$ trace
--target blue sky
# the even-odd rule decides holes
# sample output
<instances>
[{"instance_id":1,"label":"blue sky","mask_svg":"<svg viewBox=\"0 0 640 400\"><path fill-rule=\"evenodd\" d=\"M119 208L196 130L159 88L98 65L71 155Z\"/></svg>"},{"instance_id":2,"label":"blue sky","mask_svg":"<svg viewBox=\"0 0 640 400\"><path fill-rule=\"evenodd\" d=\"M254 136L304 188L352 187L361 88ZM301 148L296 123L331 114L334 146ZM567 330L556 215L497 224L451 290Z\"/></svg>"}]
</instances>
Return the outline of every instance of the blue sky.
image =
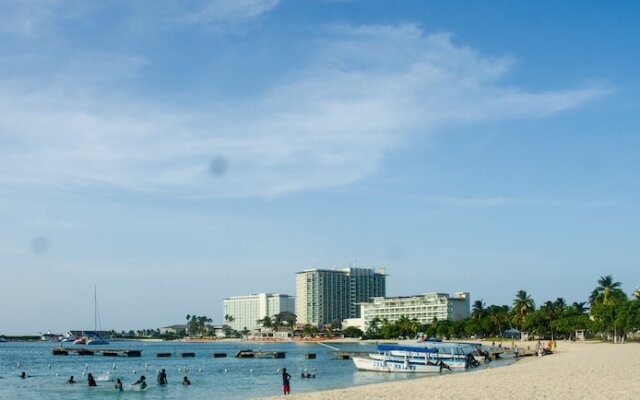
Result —
<instances>
[{"instance_id":1,"label":"blue sky","mask_svg":"<svg viewBox=\"0 0 640 400\"><path fill-rule=\"evenodd\" d=\"M107 1L97 4L73 0L0 1L0 303L0 333L28 333L93 327L93 284L98 286L103 327L116 330L158 327L182 321L186 314L206 314L221 322L223 297L261 292L294 293L294 272L310 267L386 267L389 295L465 290L489 304L510 304L516 290L527 289L538 302L562 296L568 301L585 301L600 275L612 274L628 293L639 284L637 242L640 232L638 176L639 42L637 2L503 2L214 0L210 1Z\"/></svg>"}]
</instances>

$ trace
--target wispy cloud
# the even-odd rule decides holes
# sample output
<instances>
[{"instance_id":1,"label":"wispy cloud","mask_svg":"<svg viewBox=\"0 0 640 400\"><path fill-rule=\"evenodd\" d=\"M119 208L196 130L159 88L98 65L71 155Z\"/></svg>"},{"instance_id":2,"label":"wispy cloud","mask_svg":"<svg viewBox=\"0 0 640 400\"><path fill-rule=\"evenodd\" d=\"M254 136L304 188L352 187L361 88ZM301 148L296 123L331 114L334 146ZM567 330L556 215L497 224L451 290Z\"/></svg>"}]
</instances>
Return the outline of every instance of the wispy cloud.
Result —
<instances>
[{"instance_id":1,"label":"wispy cloud","mask_svg":"<svg viewBox=\"0 0 640 400\"><path fill-rule=\"evenodd\" d=\"M589 208L598 208L616 206L618 202L607 200L596 200L598 201L584 200L554 199L533 199L506 197L497 196L493 197L465 197L443 196L425 196L418 199L429 203L447 206L458 207L486 207L490 208L511 207L566 207Z\"/></svg>"},{"instance_id":2,"label":"wispy cloud","mask_svg":"<svg viewBox=\"0 0 640 400\"><path fill-rule=\"evenodd\" d=\"M91 2L80 0L0 0L0 32L27 37L38 37L57 24L119 10L124 15L129 15L132 24L137 25L143 24L156 27L169 24L232 24L256 18L276 8L281 0L192 0L188 1L176 0L141 0L133 2L114 0Z\"/></svg>"},{"instance_id":3,"label":"wispy cloud","mask_svg":"<svg viewBox=\"0 0 640 400\"><path fill-rule=\"evenodd\" d=\"M309 65L289 77L289 84L273 86L263 93L232 101L199 99L200 106L190 108L178 102L159 102L124 89L108 90L99 83L108 77L135 81L136 71L148 61L133 55L118 56L100 52L89 76L78 90L71 90L78 80L61 77L55 84L36 86L24 81L0 81L0 183L17 184L103 186L132 190L180 193L189 196L270 196L298 190L341 185L355 181L374 171L386 154L412 141L417 135L430 135L451 124L472 123L519 118L537 118L578 107L610 92L607 87L593 86L536 93L502 83L514 64L509 59L486 57L469 48L456 44L448 33L427 35L414 25L392 26L341 27L332 29L324 41L312 48ZM278 2L241 2L265 10Z\"/></svg>"}]
</instances>

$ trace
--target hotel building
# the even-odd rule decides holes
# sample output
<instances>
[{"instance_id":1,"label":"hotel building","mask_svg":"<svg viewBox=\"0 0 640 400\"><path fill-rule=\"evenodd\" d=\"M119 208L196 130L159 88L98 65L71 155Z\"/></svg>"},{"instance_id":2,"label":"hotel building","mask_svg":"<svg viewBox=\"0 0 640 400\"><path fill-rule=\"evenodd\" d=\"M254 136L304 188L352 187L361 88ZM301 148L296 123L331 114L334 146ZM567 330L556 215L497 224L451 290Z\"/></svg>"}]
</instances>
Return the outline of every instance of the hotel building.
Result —
<instances>
[{"instance_id":1,"label":"hotel building","mask_svg":"<svg viewBox=\"0 0 640 400\"><path fill-rule=\"evenodd\" d=\"M282 312L288 312L295 313L295 299L289 295L279 294L260 293L244 296L234 296L223 300L223 315L233 317L233 321L223 321L234 330L241 331L245 329L252 330L256 329L258 325L257 321L268 316L272 317Z\"/></svg>"},{"instance_id":2,"label":"hotel building","mask_svg":"<svg viewBox=\"0 0 640 400\"><path fill-rule=\"evenodd\" d=\"M343 269L309 269L296 273L296 311L298 324L307 324L318 326L330 324L334 321L341 321L346 318L355 318L360 316L360 308L357 303L370 301L374 297L386 296L386 277L384 270L376 271L372 269L358 268L345 268Z\"/></svg>"},{"instance_id":3,"label":"hotel building","mask_svg":"<svg viewBox=\"0 0 640 400\"><path fill-rule=\"evenodd\" d=\"M346 320L342 326L355 326L364 331L368 328L372 320L376 318L382 320L386 319L390 322L395 322L404 316L409 319L415 319L422 324L430 323L435 319L440 320L461 320L470 316L470 294L466 292L456 292L452 297L447 293L430 293L422 295L399 297L374 297L371 302L360 303L360 318Z\"/></svg>"}]
</instances>

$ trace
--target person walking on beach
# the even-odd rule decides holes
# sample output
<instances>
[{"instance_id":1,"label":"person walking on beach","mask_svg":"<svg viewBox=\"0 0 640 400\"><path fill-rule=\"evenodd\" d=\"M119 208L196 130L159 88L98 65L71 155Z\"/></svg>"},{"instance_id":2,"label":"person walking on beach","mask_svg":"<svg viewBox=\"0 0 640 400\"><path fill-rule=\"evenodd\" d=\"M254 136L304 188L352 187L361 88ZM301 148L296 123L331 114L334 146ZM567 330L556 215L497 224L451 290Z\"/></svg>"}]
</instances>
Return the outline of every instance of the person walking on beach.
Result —
<instances>
[{"instance_id":1,"label":"person walking on beach","mask_svg":"<svg viewBox=\"0 0 640 400\"><path fill-rule=\"evenodd\" d=\"M290 383L291 375L287 372L286 368L282 368L282 377L283 391L284 395L286 395L290 394Z\"/></svg>"},{"instance_id":2,"label":"person walking on beach","mask_svg":"<svg viewBox=\"0 0 640 400\"><path fill-rule=\"evenodd\" d=\"M119 391L123 391L123 385L121 379L118 378L115 383L115 389Z\"/></svg>"},{"instance_id":3,"label":"person walking on beach","mask_svg":"<svg viewBox=\"0 0 640 400\"><path fill-rule=\"evenodd\" d=\"M88 385L88 386L93 387L97 386L96 382L94 378L90 372L87 379Z\"/></svg>"},{"instance_id":4,"label":"person walking on beach","mask_svg":"<svg viewBox=\"0 0 640 400\"><path fill-rule=\"evenodd\" d=\"M167 377L166 370L162 368L161 372L159 372L157 377L157 381L159 385L165 385L169 382L167 382Z\"/></svg>"}]
</instances>

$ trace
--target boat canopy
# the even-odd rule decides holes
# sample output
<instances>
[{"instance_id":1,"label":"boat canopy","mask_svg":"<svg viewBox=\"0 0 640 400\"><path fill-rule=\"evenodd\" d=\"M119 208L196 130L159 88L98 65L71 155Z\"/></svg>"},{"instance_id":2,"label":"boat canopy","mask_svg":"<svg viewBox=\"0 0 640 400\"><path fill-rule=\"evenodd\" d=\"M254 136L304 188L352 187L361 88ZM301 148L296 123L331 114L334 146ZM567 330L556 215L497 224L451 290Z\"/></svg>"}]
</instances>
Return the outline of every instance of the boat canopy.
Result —
<instances>
[{"instance_id":1,"label":"boat canopy","mask_svg":"<svg viewBox=\"0 0 640 400\"><path fill-rule=\"evenodd\" d=\"M402 351L418 353L438 353L439 351L438 349L415 346L391 345L389 344L381 344L377 346L377 351Z\"/></svg>"}]
</instances>

